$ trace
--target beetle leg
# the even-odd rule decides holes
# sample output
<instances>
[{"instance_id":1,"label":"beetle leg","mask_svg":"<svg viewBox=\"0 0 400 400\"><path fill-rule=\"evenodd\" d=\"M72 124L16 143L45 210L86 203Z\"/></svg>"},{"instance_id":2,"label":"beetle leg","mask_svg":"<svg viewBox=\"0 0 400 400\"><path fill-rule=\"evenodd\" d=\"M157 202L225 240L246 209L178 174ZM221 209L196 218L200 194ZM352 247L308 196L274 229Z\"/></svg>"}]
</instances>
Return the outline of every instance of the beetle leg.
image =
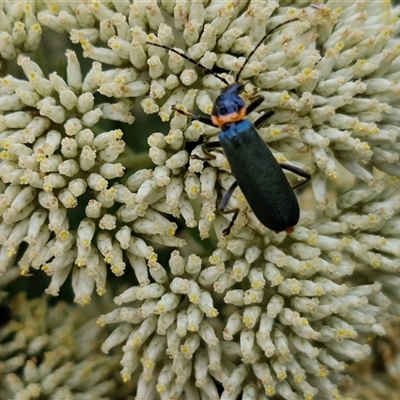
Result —
<instances>
[{"instance_id":1,"label":"beetle leg","mask_svg":"<svg viewBox=\"0 0 400 400\"><path fill-rule=\"evenodd\" d=\"M178 112L178 113L183 115L194 120L197 120L207 125L213 126L214 127L218 127L218 126L214 124L210 118L193 114L187 111L181 110L174 105L170 108L172 108L172 110Z\"/></svg>"},{"instance_id":2,"label":"beetle leg","mask_svg":"<svg viewBox=\"0 0 400 400\"><path fill-rule=\"evenodd\" d=\"M271 117L275 112L274 110L268 110L268 111L261 115L254 123L255 128L257 129L261 127L265 123L267 119Z\"/></svg>"},{"instance_id":3,"label":"beetle leg","mask_svg":"<svg viewBox=\"0 0 400 400\"><path fill-rule=\"evenodd\" d=\"M264 96L260 96L262 95L258 96L257 96L255 100L246 108L246 115L248 115L258 107L264 100Z\"/></svg>"},{"instance_id":4,"label":"beetle leg","mask_svg":"<svg viewBox=\"0 0 400 400\"><path fill-rule=\"evenodd\" d=\"M232 227L237 217L240 210L237 208L226 210L226 207L228 203L231 196L238 185L236 181L235 181L224 195L219 206L219 210L224 214L234 213L234 214L227 228L224 229L222 233L225 236L229 235Z\"/></svg>"},{"instance_id":5,"label":"beetle leg","mask_svg":"<svg viewBox=\"0 0 400 400\"><path fill-rule=\"evenodd\" d=\"M293 186L292 187L293 190L304 185L305 184L311 179L311 175L307 172L302 169L289 164L281 163L280 164L281 168L292 172L299 176L303 177L305 179L302 181L297 183Z\"/></svg>"},{"instance_id":6,"label":"beetle leg","mask_svg":"<svg viewBox=\"0 0 400 400\"><path fill-rule=\"evenodd\" d=\"M269 117L270 117L276 112L273 110L269 110L260 116L254 123L255 128L257 129L261 127ZM246 109L246 115L250 114L253 111L264 101L264 96L258 96Z\"/></svg>"},{"instance_id":7,"label":"beetle leg","mask_svg":"<svg viewBox=\"0 0 400 400\"><path fill-rule=\"evenodd\" d=\"M234 223L238 216L239 211L236 211L232 219L227 228L226 228L222 231L223 235L224 236L228 236L230 233L232 226L233 228ZM233 210L232 211L233 213Z\"/></svg>"},{"instance_id":8,"label":"beetle leg","mask_svg":"<svg viewBox=\"0 0 400 400\"><path fill-rule=\"evenodd\" d=\"M218 141L212 141L214 142L209 142L205 143L202 145L202 149L205 154L208 158L209 159L216 159L215 155L214 155L210 152L221 147L220 142Z\"/></svg>"},{"instance_id":9,"label":"beetle leg","mask_svg":"<svg viewBox=\"0 0 400 400\"><path fill-rule=\"evenodd\" d=\"M200 160L204 161L217 159L216 158L216 156L210 152L221 147L219 141L216 141L212 142L202 143L202 150L206 157L204 158L197 155L191 155L191 158Z\"/></svg>"}]
</instances>

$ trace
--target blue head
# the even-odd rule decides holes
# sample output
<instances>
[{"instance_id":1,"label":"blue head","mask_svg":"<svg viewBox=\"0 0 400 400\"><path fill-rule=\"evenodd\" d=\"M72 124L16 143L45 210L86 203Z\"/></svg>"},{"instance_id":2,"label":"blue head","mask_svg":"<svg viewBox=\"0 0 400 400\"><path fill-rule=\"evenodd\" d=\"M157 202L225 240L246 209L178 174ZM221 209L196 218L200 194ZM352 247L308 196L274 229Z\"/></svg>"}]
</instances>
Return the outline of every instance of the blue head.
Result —
<instances>
[{"instance_id":1,"label":"blue head","mask_svg":"<svg viewBox=\"0 0 400 400\"><path fill-rule=\"evenodd\" d=\"M227 86L222 90L220 95L217 98L214 105L211 116L212 122L223 130L228 128L229 124L242 120L246 114L246 106L244 100L240 97L240 93L243 91L244 85L241 83L235 83Z\"/></svg>"},{"instance_id":2,"label":"blue head","mask_svg":"<svg viewBox=\"0 0 400 400\"><path fill-rule=\"evenodd\" d=\"M221 90L221 94L217 98L214 105L211 118L213 123L222 130L228 129L229 124L243 120L246 115L246 106L240 95L244 88L244 84L239 81L241 74L247 64L256 51L261 45L270 35L283 26L299 19L297 18L281 23L269 32L265 34L250 53L236 75L235 83L231 84L223 77L211 69L204 66L195 60L184 54L164 45L155 43L147 42L147 44L165 49L173 52L203 69L208 73L213 75L227 85L224 89Z\"/></svg>"}]
</instances>

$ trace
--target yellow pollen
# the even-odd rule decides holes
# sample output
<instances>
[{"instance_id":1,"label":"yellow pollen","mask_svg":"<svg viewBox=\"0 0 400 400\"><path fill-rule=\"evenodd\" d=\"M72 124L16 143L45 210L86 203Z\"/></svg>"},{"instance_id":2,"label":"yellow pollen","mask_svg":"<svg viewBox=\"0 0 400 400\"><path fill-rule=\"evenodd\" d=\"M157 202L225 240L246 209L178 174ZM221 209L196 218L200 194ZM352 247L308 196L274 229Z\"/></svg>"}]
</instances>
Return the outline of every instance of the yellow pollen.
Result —
<instances>
[{"instance_id":1,"label":"yellow pollen","mask_svg":"<svg viewBox=\"0 0 400 400\"><path fill-rule=\"evenodd\" d=\"M60 240L64 240L69 236L69 232L67 231L63 231L60 235L59 233L59 238Z\"/></svg>"},{"instance_id":2,"label":"yellow pollen","mask_svg":"<svg viewBox=\"0 0 400 400\"><path fill-rule=\"evenodd\" d=\"M334 10L334 11L336 15L340 15L342 13L343 9L340 7Z\"/></svg>"},{"instance_id":3,"label":"yellow pollen","mask_svg":"<svg viewBox=\"0 0 400 400\"><path fill-rule=\"evenodd\" d=\"M281 131L277 129L273 129L271 133L273 136L279 136L281 132Z\"/></svg>"},{"instance_id":4,"label":"yellow pollen","mask_svg":"<svg viewBox=\"0 0 400 400\"><path fill-rule=\"evenodd\" d=\"M378 268L380 267L380 263L379 260L374 260L372 264L373 268Z\"/></svg>"}]
</instances>

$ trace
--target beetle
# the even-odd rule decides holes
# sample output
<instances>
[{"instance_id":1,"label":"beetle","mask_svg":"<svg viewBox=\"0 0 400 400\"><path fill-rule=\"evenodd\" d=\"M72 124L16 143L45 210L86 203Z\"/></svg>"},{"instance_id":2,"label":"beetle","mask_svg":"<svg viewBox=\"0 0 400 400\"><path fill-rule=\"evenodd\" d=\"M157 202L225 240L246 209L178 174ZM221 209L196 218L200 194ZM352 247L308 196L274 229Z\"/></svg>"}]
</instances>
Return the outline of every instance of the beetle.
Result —
<instances>
[{"instance_id":1,"label":"beetle","mask_svg":"<svg viewBox=\"0 0 400 400\"><path fill-rule=\"evenodd\" d=\"M285 231L290 234L298 222L300 213L298 202L293 190L308 182L312 178L309 173L290 164L278 163L266 144L257 131L275 111L270 110L259 117L253 124L245 117L257 108L264 100L263 96L257 96L253 102L246 107L245 102L240 96L244 89L244 84L238 80L244 68L257 49L271 34L284 25L298 19L292 19L278 25L261 39L251 52L241 67L233 84L229 84L227 80L212 70L176 50L160 44L149 42L145 42L150 45L163 48L177 54L215 76L226 84L215 101L210 118L193 114L173 106L173 110L188 117L220 129L219 141L208 142L203 144L203 152L210 159L217 158L211 152L222 148L231 168L232 173L236 180L226 192L223 197L219 206L219 211L225 214L234 213L232 219L227 228L223 230L223 235L229 235L232 227L239 213L239 208L227 209L228 201L238 185L255 215L263 225L277 232ZM282 169L288 170L305 179L300 182L291 186Z\"/></svg>"}]
</instances>

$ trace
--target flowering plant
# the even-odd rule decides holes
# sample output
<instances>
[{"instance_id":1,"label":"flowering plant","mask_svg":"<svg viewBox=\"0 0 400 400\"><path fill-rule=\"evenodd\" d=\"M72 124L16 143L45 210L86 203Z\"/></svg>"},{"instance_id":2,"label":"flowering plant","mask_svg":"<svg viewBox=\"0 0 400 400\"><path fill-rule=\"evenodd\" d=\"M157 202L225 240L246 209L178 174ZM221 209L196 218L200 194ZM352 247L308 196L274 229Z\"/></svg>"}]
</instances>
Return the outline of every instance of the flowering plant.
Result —
<instances>
[{"instance_id":1,"label":"flowering plant","mask_svg":"<svg viewBox=\"0 0 400 400\"><path fill-rule=\"evenodd\" d=\"M352 387L344 374L349 364L364 359L372 350L367 340L392 330L399 312L400 264L399 119L400 41L394 37L400 32L399 10L386 1L329 2L322 4L263 1L112 1L91 0L79 2L6 1L0 7L0 151L0 284L4 308L12 312L0 335L2 341L0 390L1 398L140 398L285 399L339 398L342 393L358 393L362 373L356 370ZM278 161L301 167L313 175L309 190L299 194L301 217L292 234L272 232L258 221L237 188L229 203L241 210L228 236L223 233L232 215L218 212L219 201L235 180L223 152L214 152L215 160L204 157L202 143L217 140L218 130L174 111L173 107L208 115L224 82L176 54L147 42L179 47L192 59L230 81L265 33L288 20L252 55L240 76L245 85L242 97L248 104L257 94L265 97L259 108L248 117L252 121L271 109L275 112L258 131ZM51 278L46 293L57 297L70 281L75 302L87 307L57 304L46 298L28 300L16 284L18 275L39 279L41 269ZM66 48L65 72L46 72L48 63L59 61L50 46ZM395 357L386 359L388 377L399 377ZM379 390L389 399L391 382ZM34 61L40 51L47 51L52 56ZM106 300L91 302L94 290ZM120 360L123 389L117 386ZM113 302L106 292L116 293Z\"/></svg>"}]
</instances>

